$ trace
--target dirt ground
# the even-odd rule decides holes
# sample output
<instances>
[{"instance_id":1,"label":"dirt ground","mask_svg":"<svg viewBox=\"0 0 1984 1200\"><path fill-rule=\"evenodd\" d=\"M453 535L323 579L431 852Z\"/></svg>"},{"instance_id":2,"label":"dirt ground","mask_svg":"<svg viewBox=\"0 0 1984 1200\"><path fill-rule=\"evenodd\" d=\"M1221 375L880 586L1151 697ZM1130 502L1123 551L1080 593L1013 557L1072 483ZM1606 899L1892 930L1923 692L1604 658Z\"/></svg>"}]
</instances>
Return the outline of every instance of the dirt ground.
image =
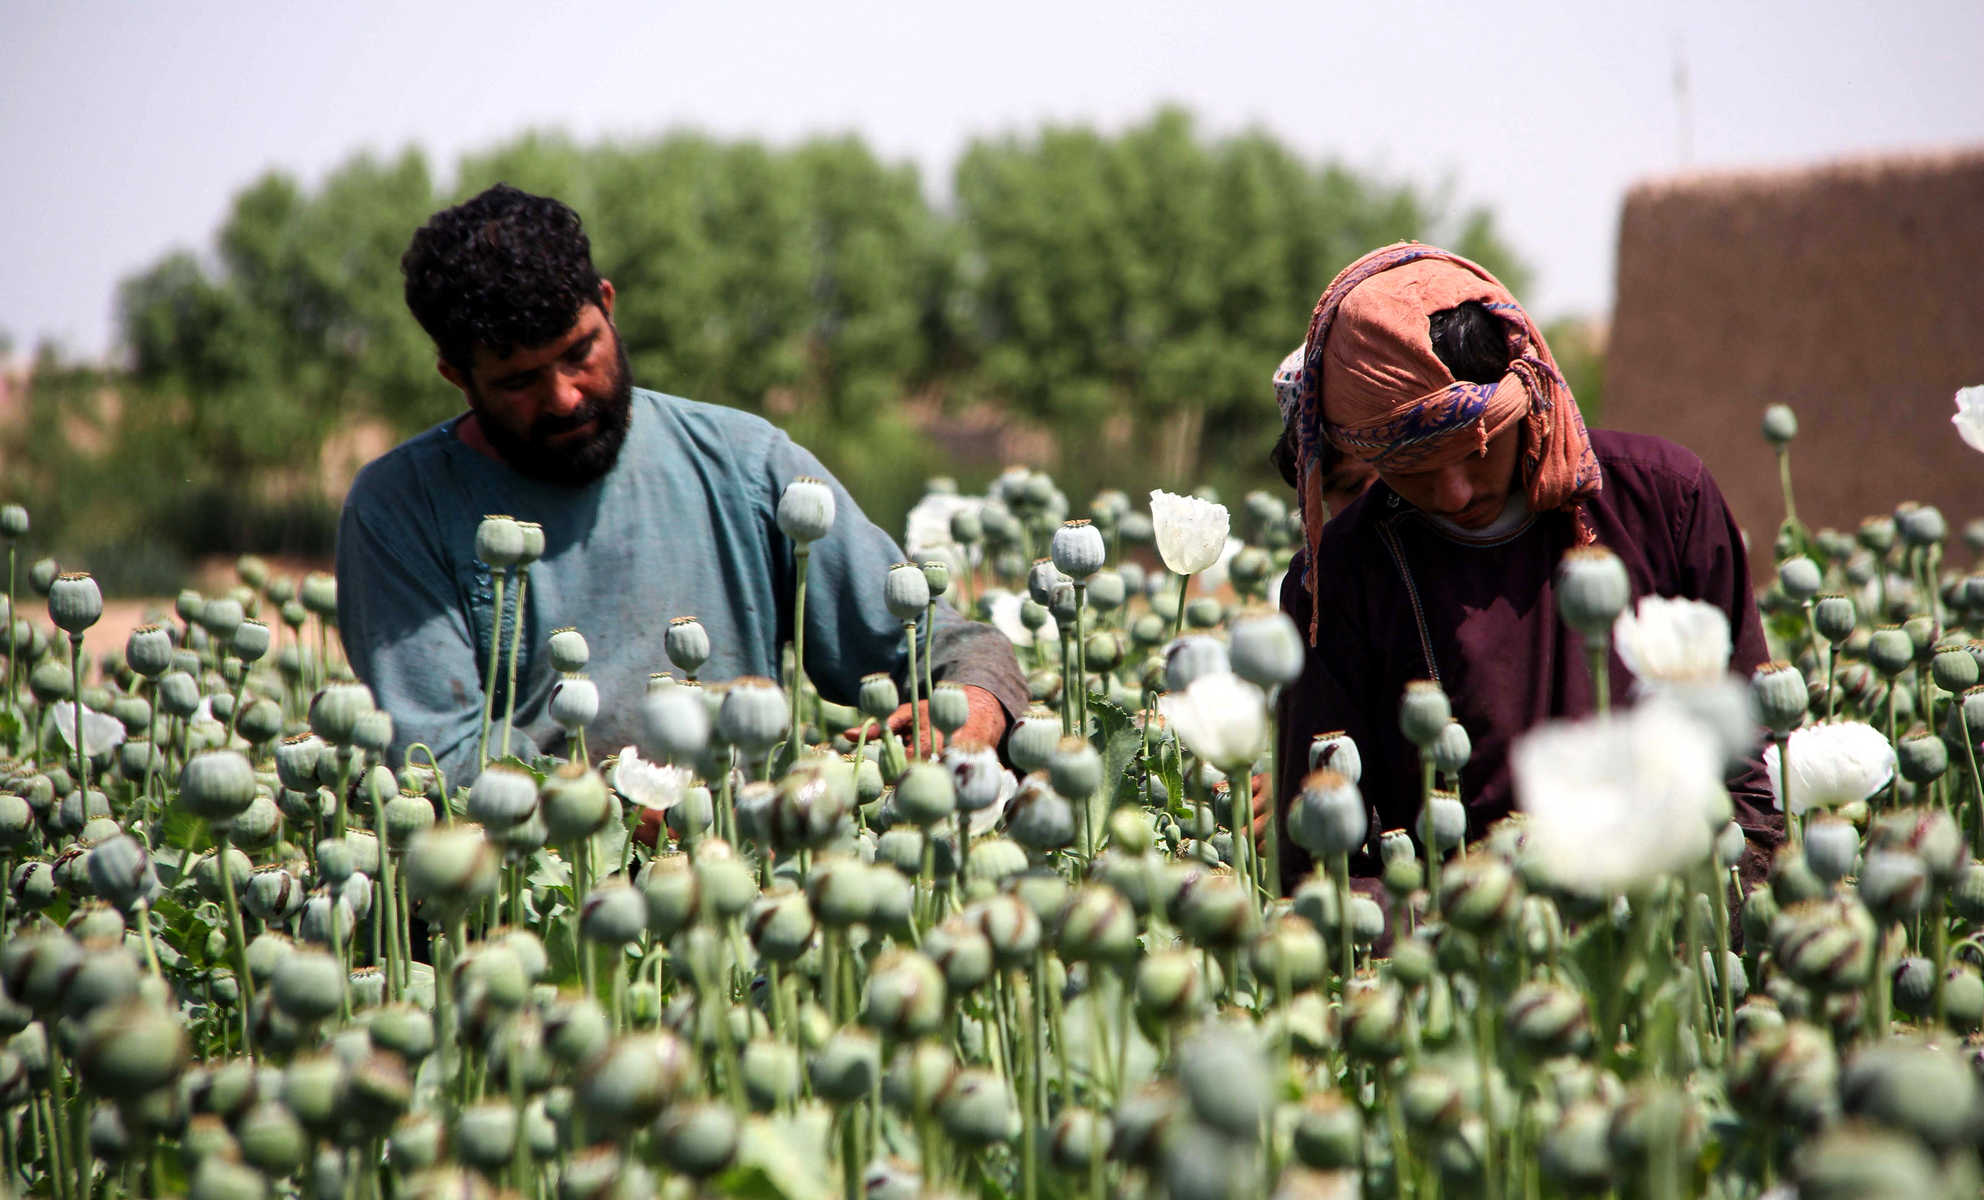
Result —
<instances>
[{"instance_id":1,"label":"dirt ground","mask_svg":"<svg viewBox=\"0 0 1984 1200\"><path fill-rule=\"evenodd\" d=\"M175 596L106 599L102 618L84 634L85 652L92 656L123 647L132 631L141 625L174 619ZM216 557L201 562L187 585L206 594L216 594L239 582L232 558ZM331 570L329 561L277 559L268 559L272 576L286 575L299 581L310 572ZM20 602L22 611L45 623L46 615L37 597L24 589ZM261 619L272 619L274 614L265 610Z\"/></svg>"}]
</instances>

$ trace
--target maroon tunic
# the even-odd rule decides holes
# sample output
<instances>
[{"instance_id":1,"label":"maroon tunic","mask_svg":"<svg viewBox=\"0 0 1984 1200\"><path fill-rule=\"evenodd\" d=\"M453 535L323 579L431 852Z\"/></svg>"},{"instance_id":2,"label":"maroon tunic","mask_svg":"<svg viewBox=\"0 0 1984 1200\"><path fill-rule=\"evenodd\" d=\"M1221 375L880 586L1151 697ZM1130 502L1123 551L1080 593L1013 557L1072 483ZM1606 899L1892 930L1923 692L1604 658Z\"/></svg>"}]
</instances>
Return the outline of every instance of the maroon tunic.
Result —
<instances>
[{"instance_id":1,"label":"maroon tunic","mask_svg":"<svg viewBox=\"0 0 1984 1200\"><path fill-rule=\"evenodd\" d=\"M1377 833L1415 825L1420 785L1416 751L1400 732L1396 716L1405 685L1416 678L1440 681L1472 742L1472 757L1460 775L1471 840L1514 807L1508 760L1512 739L1547 719L1584 716L1594 711L1594 688L1580 636L1561 622L1554 593L1555 568L1573 540L1570 518L1560 511L1538 515L1499 541L1470 543L1443 532L1380 481L1323 528L1319 549L1321 621L1302 676L1284 691L1280 704L1284 813L1306 767L1312 736L1340 728L1354 737L1362 756L1362 791L1372 809L1371 837L1351 868L1359 875L1377 874ZM1595 430L1589 435L1603 471L1603 489L1588 506L1598 542L1616 553L1626 567L1634 598L1649 594L1700 599L1718 605L1730 618L1733 672L1746 677L1768 657L1741 536L1708 470L1693 453L1657 437ZM1759 755L1728 780L1737 816L1749 839L1743 874L1756 874L1783 830ZM1309 629L1310 603L1299 555L1283 586L1282 606L1301 630ZM1614 701L1629 702L1632 676L1614 652L1609 673ZM1304 852L1291 845L1284 857L1284 882L1290 885L1311 867Z\"/></svg>"}]
</instances>

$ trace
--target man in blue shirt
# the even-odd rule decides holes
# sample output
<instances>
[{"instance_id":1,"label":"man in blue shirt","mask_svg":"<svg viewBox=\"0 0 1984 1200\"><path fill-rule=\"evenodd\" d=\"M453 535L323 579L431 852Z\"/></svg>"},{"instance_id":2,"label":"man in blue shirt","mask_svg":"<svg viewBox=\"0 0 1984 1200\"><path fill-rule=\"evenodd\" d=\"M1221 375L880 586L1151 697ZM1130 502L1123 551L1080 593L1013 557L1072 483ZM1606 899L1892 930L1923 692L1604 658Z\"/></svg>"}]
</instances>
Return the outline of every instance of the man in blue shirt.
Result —
<instances>
[{"instance_id":1,"label":"man in blue shirt","mask_svg":"<svg viewBox=\"0 0 1984 1200\"><path fill-rule=\"evenodd\" d=\"M712 643L700 677L779 676L780 648L792 635L793 550L774 522L779 495L795 477L816 476L833 489L839 519L810 550L805 641L808 675L826 697L850 704L865 673L905 671L904 629L882 603L883 576L902 555L813 456L758 416L635 388L613 319L615 289L595 271L578 215L560 202L499 185L429 220L402 259L408 306L437 345L439 373L462 392L468 410L400 445L360 471L346 499L338 536L339 626L349 661L395 721L394 761L414 742L427 745L454 783L476 775L488 653L499 626L505 649L514 631L514 581L498 616L489 569L475 557L475 532L485 514L504 513L542 525L546 544L525 591L513 751L571 753L548 709L555 676L545 645L552 630L573 626L587 638L601 707L586 742L600 756L633 742L648 675L668 668L664 632L675 616L699 617ZM956 738L996 746L1028 696L1006 639L941 605L927 641L937 679L965 683L971 716ZM909 724L906 705L891 723Z\"/></svg>"}]
</instances>

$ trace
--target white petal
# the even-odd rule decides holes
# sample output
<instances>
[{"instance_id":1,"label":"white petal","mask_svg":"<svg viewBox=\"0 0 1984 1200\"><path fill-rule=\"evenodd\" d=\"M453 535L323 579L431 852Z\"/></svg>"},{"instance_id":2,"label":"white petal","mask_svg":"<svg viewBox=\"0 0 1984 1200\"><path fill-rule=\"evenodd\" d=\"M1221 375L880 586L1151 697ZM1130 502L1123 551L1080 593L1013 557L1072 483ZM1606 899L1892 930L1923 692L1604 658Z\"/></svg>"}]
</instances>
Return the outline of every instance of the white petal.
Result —
<instances>
[{"instance_id":1,"label":"white petal","mask_svg":"<svg viewBox=\"0 0 1984 1200\"><path fill-rule=\"evenodd\" d=\"M1960 389L1955 395L1957 412L1951 419L1963 440L1974 449L1984 453L1984 384Z\"/></svg>"},{"instance_id":2,"label":"white petal","mask_svg":"<svg viewBox=\"0 0 1984 1200\"><path fill-rule=\"evenodd\" d=\"M1524 852L1535 867L1562 886L1590 894L1622 894L1657 878L1687 869L1705 859L1712 847L1712 818L1719 812L1722 786L1719 751L1712 736L1687 715L1667 705L1655 704L1577 722L1551 722L1519 738L1509 758L1520 805L1526 814Z\"/></svg>"},{"instance_id":3,"label":"white petal","mask_svg":"<svg viewBox=\"0 0 1984 1200\"><path fill-rule=\"evenodd\" d=\"M1228 672L1202 675L1181 693L1169 693L1159 699L1160 711L1186 746L1203 760L1227 770L1250 766L1264 745L1268 723L1265 695L1258 687Z\"/></svg>"},{"instance_id":4,"label":"white petal","mask_svg":"<svg viewBox=\"0 0 1984 1200\"><path fill-rule=\"evenodd\" d=\"M1175 574L1190 575L1206 569L1218 560L1228 538L1230 519L1226 506L1191 496L1183 496L1161 490L1153 490L1150 495L1151 516L1158 550L1166 566Z\"/></svg>"},{"instance_id":5,"label":"white petal","mask_svg":"<svg viewBox=\"0 0 1984 1200\"><path fill-rule=\"evenodd\" d=\"M1793 732L1789 740L1791 810L1795 815L1816 808L1829 809L1864 800L1889 782L1896 768L1896 753L1883 734L1862 722L1836 721L1811 724ZM1784 774L1779 747L1773 744L1765 751L1764 760L1776 806L1782 811L1785 797Z\"/></svg>"},{"instance_id":6,"label":"white petal","mask_svg":"<svg viewBox=\"0 0 1984 1200\"><path fill-rule=\"evenodd\" d=\"M1650 595L1641 597L1633 608L1621 613L1615 622L1613 636L1618 653L1633 675L1642 681L1677 682L1716 679L1727 673L1731 647L1728 616L1717 606L1696 599Z\"/></svg>"}]
</instances>

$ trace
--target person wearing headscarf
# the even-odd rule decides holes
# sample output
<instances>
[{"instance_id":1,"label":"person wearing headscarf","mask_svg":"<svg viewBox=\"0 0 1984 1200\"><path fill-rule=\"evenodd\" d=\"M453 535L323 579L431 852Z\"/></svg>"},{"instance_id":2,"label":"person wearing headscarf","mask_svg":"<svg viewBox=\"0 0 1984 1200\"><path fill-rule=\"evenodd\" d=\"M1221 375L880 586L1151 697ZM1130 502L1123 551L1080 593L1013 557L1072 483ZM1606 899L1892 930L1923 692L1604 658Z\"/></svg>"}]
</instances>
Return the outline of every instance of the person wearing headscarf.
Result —
<instances>
[{"instance_id":1,"label":"person wearing headscarf","mask_svg":"<svg viewBox=\"0 0 1984 1200\"><path fill-rule=\"evenodd\" d=\"M1421 789L1418 753L1400 732L1397 717L1406 684L1427 678L1441 684L1473 747L1459 781L1471 841L1514 806L1507 758L1513 741L1535 724L1593 713L1596 691L1580 635L1561 621L1553 588L1558 562L1571 547L1597 544L1614 551L1626 568L1633 596L1685 596L1713 603L1727 615L1732 647L1729 670L1746 678L1767 656L1742 537L1715 483L1696 455L1659 437L1588 429L1540 331L1512 294L1484 267L1436 247L1407 241L1373 251L1347 266L1320 297L1295 370L1286 361L1275 378L1306 540L1282 587L1281 604L1310 643L1303 676L1281 694L1279 760L1304 767L1315 735L1342 730L1356 740L1362 760L1361 788L1371 809L1370 840L1351 864L1356 875L1377 875L1379 832L1415 828ZM1760 758L1754 751L1727 782L1748 841L1744 874L1759 874L1782 833ZM1378 481L1331 519L1326 496L1335 459L1367 463ZM1299 878L1309 865L1298 849L1284 859L1284 884ZM1290 769L1276 807L1283 815L1304 771ZM1614 651L1610 678L1632 679Z\"/></svg>"}]
</instances>

